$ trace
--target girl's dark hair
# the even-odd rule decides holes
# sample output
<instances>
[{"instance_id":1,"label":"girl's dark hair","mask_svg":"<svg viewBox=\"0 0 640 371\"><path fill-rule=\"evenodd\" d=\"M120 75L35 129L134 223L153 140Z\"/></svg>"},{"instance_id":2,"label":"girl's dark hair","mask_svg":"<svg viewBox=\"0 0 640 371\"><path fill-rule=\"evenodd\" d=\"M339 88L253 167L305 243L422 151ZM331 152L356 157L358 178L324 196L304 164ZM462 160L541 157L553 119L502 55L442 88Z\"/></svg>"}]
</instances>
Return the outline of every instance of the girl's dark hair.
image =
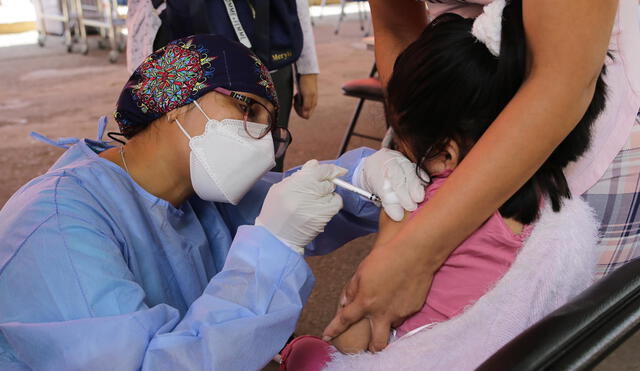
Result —
<instances>
[{"instance_id":1,"label":"girl's dark hair","mask_svg":"<svg viewBox=\"0 0 640 371\"><path fill-rule=\"evenodd\" d=\"M484 44L476 39L471 33L474 19L466 19L454 14L443 14L429 24L418 39L398 56L387 90L387 110L388 118L399 139L403 141L423 166L425 160L438 156L450 140L455 140L461 150L461 159L482 135L516 93L524 79L527 66L527 53L522 14L522 0L511 0L504 9L502 24L502 38L499 57L493 56ZM590 142L590 131L592 124L604 108L606 87L603 78L605 71L604 65L597 82L593 98L585 114L571 133L554 151L538 171L500 209L502 216L515 219L524 224L529 224L539 217L539 197L548 197L555 212L560 210L563 198L571 198L570 191L563 170L569 163L578 159L588 147Z\"/></svg>"}]
</instances>

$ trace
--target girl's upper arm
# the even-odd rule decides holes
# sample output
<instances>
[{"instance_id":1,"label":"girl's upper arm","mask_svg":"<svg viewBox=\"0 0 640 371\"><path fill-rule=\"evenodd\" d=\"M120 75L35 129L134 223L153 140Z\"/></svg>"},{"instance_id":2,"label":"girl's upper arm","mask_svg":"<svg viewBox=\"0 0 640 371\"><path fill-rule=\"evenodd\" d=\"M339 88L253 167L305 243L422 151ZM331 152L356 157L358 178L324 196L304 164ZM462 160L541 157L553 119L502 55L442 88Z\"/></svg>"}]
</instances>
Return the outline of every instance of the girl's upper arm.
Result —
<instances>
[{"instance_id":1,"label":"girl's upper arm","mask_svg":"<svg viewBox=\"0 0 640 371\"><path fill-rule=\"evenodd\" d=\"M374 247L381 244L385 244L395 237L400 230L407 222L410 219L412 212L406 211L405 209L405 214L403 218L399 223L391 219L384 211L384 209L381 209L379 219L379 228L376 241Z\"/></svg>"}]
</instances>

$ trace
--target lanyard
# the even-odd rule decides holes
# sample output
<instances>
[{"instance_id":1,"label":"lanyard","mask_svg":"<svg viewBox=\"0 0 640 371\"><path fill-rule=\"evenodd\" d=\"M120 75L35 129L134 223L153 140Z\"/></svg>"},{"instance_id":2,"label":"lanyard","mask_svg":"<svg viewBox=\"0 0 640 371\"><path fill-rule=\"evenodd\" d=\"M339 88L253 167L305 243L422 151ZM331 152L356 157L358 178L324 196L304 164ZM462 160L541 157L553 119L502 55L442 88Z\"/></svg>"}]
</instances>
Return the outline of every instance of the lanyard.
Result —
<instances>
[{"instance_id":1,"label":"lanyard","mask_svg":"<svg viewBox=\"0 0 640 371\"><path fill-rule=\"evenodd\" d=\"M248 48L253 47L242 25L238 16L236 8L232 0L224 0L224 3L233 28L239 41Z\"/></svg>"}]
</instances>

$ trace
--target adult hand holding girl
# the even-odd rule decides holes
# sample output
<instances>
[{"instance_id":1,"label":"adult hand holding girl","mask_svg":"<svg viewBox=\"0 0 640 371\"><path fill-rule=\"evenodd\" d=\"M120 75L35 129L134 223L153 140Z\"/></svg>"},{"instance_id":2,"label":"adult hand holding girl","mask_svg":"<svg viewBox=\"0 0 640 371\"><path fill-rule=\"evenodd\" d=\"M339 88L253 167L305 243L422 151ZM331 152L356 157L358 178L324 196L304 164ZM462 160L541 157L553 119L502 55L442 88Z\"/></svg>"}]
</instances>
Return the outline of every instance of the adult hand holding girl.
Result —
<instances>
[{"instance_id":1,"label":"adult hand holding girl","mask_svg":"<svg viewBox=\"0 0 640 371\"><path fill-rule=\"evenodd\" d=\"M589 106L605 57L618 4L617 0L600 1L590 0L581 3L559 2L548 0L523 0L521 9L526 42L526 65L525 79L518 91L438 192L400 231L393 239L377 246L361 264L345 290L345 304L324 332L324 336L333 338L364 317L370 320L373 335L368 349L375 351L383 349L388 341L390 327L396 326L422 306L434 273L454 249L529 180L556 148L574 128ZM376 60L384 85L389 77L397 54L416 38L426 24L426 17L415 13L424 5L409 1L393 4L383 0L370 0L376 40ZM408 20L406 14L414 14ZM476 1L485 4L489 1Z\"/></svg>"}]
</instances>

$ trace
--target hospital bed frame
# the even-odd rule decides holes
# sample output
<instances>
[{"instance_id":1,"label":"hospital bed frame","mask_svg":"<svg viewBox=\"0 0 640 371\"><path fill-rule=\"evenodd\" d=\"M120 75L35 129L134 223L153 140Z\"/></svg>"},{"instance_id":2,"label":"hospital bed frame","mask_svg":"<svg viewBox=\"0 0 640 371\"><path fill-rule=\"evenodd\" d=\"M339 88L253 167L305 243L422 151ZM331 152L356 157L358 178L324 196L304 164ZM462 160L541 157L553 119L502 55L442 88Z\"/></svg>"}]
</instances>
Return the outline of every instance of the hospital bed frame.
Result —
<instances>
[{"instance_id":1,"label":"hospital bed frame","mask_svg":"<svg viewBox=\"0 0 640 371\"><path fill-rule=\"evenodd\" d=\"M110 63L114 63L118 60L119 54L125 49L125 39L122 34L122 30L126 28L125 17L117 14L118 5L116 0L74 0L78 20L81 49L82 54L87 54L89 49L87 33L87 27L93 27L99 30L101 38L98 44L102 49L107 43L110 49L109 58Z\"/></svg>"},{"instance_id":2,"label":"hospital bed frame","mask_svg":"<svg viewBox=\"0 0 640 371\"><path fill-rule=\"evenodd\" d=\"M89 50L87 28L91 27L97 29L101 37L97 44L101 48L110 47L109 61L114 64L118 59L120 53L124 50L126 42L123 32L126 27L126 15L118 15L118 0L59 0L60 14L46 13L42 0L34 0L36 12L39 37L38 44L44 47L46 36L53 34L48 32L46 26L46 20L62 21L64 41L68 52L77 51L86 55Z\"/></svg>"},{"instance_id":3,"label":"hospital bed frame","mask_svg":"<svg viewBox=\"0 0 640 371\"><path fill-rule=\"evenodd\" d=\"M580 370L593 368L640 328L640 257L627 263L594 284L573 300L550 314L507 344L482 364L477 370L481 371L510 370L526 371L531 370Z\"/></svg>"},{"instance_id":4,"label":"hospital bed frame","mask_svg":"<svg viewBox=\"0 0 640 371\"><path fill-rule=\"evenodd\" d=\"M46 37L54 34L47 30L46 23L47 20L60 21L63 26L63 31L64 43L68 52L72 52L73 44L72 29L77 27L72 19L73 7L73 0L59 0L59 7L60 13L46 13L42 0L34 0L33 2L36 13L38 36L38 44L42 47L45 45Z\"/></svg>"}]
</instances>

